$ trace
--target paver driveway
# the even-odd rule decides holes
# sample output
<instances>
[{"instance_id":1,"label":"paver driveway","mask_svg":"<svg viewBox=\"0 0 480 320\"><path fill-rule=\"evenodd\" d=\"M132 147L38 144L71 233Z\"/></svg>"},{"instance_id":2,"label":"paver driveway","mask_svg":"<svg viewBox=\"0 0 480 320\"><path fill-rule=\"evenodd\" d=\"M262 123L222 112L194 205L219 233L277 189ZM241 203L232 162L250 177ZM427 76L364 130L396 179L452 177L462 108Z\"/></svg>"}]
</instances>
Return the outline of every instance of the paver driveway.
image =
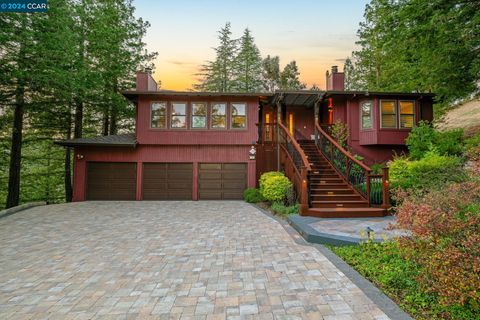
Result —
<instances>
[{"instance_id":1,"label":"paver driveway","mask_svg":"<svg viewBox=\"0 0 480 320\"><path fill-rule=\"evenodd\" d=\"M37 207L0 219L0 318L43 319L139 318L166 319L251 319L389 319L360 290L315 248L296 244L279 223L244 202L224 201L220 202L88 202Z\"/></svg>"}]
</instances>

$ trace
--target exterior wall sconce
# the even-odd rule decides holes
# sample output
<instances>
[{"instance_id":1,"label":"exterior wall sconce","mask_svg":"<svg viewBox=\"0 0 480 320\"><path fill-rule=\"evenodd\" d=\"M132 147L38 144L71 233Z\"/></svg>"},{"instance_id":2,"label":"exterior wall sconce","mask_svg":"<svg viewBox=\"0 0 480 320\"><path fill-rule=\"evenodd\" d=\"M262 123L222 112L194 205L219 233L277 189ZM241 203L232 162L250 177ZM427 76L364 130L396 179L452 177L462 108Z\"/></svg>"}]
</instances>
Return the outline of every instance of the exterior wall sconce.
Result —
<instances>
[{"instance_id":1,"label":"exterior wall sconce","mask_svg":"<svg viewBox=\"0 0 480 320\"><path fill-rule=\"evenodd\" d=\"M83 160L84 159L84 155L82 154L77 154L76 156L77 160Z\"/></svg>"}]
</instances>

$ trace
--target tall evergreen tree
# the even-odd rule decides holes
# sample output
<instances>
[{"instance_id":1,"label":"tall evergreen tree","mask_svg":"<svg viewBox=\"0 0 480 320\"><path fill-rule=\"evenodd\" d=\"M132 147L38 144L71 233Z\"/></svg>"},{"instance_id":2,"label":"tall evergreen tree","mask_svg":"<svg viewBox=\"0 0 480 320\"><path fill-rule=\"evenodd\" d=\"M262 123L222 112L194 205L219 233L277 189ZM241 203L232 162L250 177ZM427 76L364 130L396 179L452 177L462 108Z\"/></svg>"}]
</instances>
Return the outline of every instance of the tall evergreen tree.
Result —
<instances>
[{"instance_id":1,"label":"tall evergreen tree","mask_svg":"<svg viewBox=\"0 0 480 320\"><path fill-rule=\"evenodd\" d=\"M234 79L236 91L243 92L257 92L262 90L262 60L259 49L254 43L254 39L249 29L248 28L244 30L244 34L240 39L240 45L238 53L235 59Z\"/></svg>"},{"instance_id":2,"label":"tall evergreen tree","mask_svg":"<svg viewBox=\"0 0 480 320\"><path fill-rule=\"evenodd\" d=\"M237 45L238 41L236 39L232 39L231 26L228 21L223 28L218 32L219 46L214 49L216 53L216 59L213 61L209 61L201 67L200 75L201 77L200 83L194 86L194 88L202 91L223 92L231 92L235 87L235 81L234 77L235 71L235 60L238 50Z\"/></svg>"},{"instance_id":3,"label":"tall evergreen tree","mask_svg":"<svg viewBox=\"0 0 480 320\"><path fill-rule=\"evenodd\" d=\"M280 85L280 66L279 64L280 60L278 56L271 57L269 54L267 57L263 59L262 63L263 75L263 83L264 89L268 92L273 92L278 89L279 89Z\"/></svg>"},{"instance_id":4,"label":"tall evergreen tree","mask_svg":"<svg viewBox=\"0 0 480 320\"><path fill-rule=\"evenodd\" d=\"M286 65L280 75L280 89L285 90L299 90L303 89L307 86L299 80L299 77L300 73L297 66L296 61L292 61Z\"/></svg>"}]
</instances>

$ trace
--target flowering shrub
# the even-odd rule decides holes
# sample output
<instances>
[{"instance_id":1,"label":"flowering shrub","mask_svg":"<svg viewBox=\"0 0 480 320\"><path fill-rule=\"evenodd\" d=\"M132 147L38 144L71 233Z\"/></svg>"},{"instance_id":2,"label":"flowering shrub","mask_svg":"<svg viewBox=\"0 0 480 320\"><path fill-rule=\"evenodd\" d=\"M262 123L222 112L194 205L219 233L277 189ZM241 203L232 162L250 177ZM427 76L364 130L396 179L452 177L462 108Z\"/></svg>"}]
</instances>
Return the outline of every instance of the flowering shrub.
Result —
<instances>
[{"instance_id":1,"label":"flowering shrub","mask_svg":"<svg viewBox=\"0 0 480 320\"><path fill-rule=\"evenodd\" d=\"M259 180L260 193L262 193L266 180L267 180L271 177L278 176L284 177L285 176L284 173L276 171L271 171L262 174Z\"/></svg>"},{"instance_id":2,"label":"flowering shrub","mask_svg":"<svg viewBox=\"0 0 480 320\"><path fill-rule=\"evenodd\" d=\"M397 224L401 227L412 231L413 238L402 238L400 242L408 259L415 261L422 267L423 272L418 275L417 279L425 291L438 294L440 303L451 306L460 305L467 305L474 312L480 312L480 185L474 182L453 183L437 191L433 191L423 196L408 195L405 191L397 190L396 197L404 199L402 203L397 209Z\"/></svg>"}]
</instances>

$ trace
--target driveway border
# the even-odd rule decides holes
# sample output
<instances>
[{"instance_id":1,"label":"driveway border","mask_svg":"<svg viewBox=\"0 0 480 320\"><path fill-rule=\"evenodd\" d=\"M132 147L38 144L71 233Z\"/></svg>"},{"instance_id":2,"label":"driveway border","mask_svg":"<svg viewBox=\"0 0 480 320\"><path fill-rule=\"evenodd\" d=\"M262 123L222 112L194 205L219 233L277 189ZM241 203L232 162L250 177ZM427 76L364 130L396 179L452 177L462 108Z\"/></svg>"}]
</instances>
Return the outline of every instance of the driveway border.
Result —
<instances>
[{"instance_id":1,"label":"driveway border","mask_svg":"<svg viewBox=\"0 0 480 320\"><path fill-rule=\"evenodd\" d=\"M38 206L42 206L48 204L45 202L29 202L31 203L27 203L17 206L6 209L0 211L0 218L2 218L27 209Z\"/></svg>"},{"instance_id":2,"label":"driveway border","mask_svg":"<svg viewBox=\"0 0 480 320\"><path fill-rule=\"evenodd\" d=\"M321 244L308 242L285 220L273 215L268 211L253 204L251 205L267 216L280 223L280 224L297 244L301 245L314 247L316 249L321 253L334 265L343 273L369 298L392 320L413 320L413 318L404 311L391 299L387 296L379 289L355 270L338 256L326 247Z\"/></svg>"}]
</instances>

